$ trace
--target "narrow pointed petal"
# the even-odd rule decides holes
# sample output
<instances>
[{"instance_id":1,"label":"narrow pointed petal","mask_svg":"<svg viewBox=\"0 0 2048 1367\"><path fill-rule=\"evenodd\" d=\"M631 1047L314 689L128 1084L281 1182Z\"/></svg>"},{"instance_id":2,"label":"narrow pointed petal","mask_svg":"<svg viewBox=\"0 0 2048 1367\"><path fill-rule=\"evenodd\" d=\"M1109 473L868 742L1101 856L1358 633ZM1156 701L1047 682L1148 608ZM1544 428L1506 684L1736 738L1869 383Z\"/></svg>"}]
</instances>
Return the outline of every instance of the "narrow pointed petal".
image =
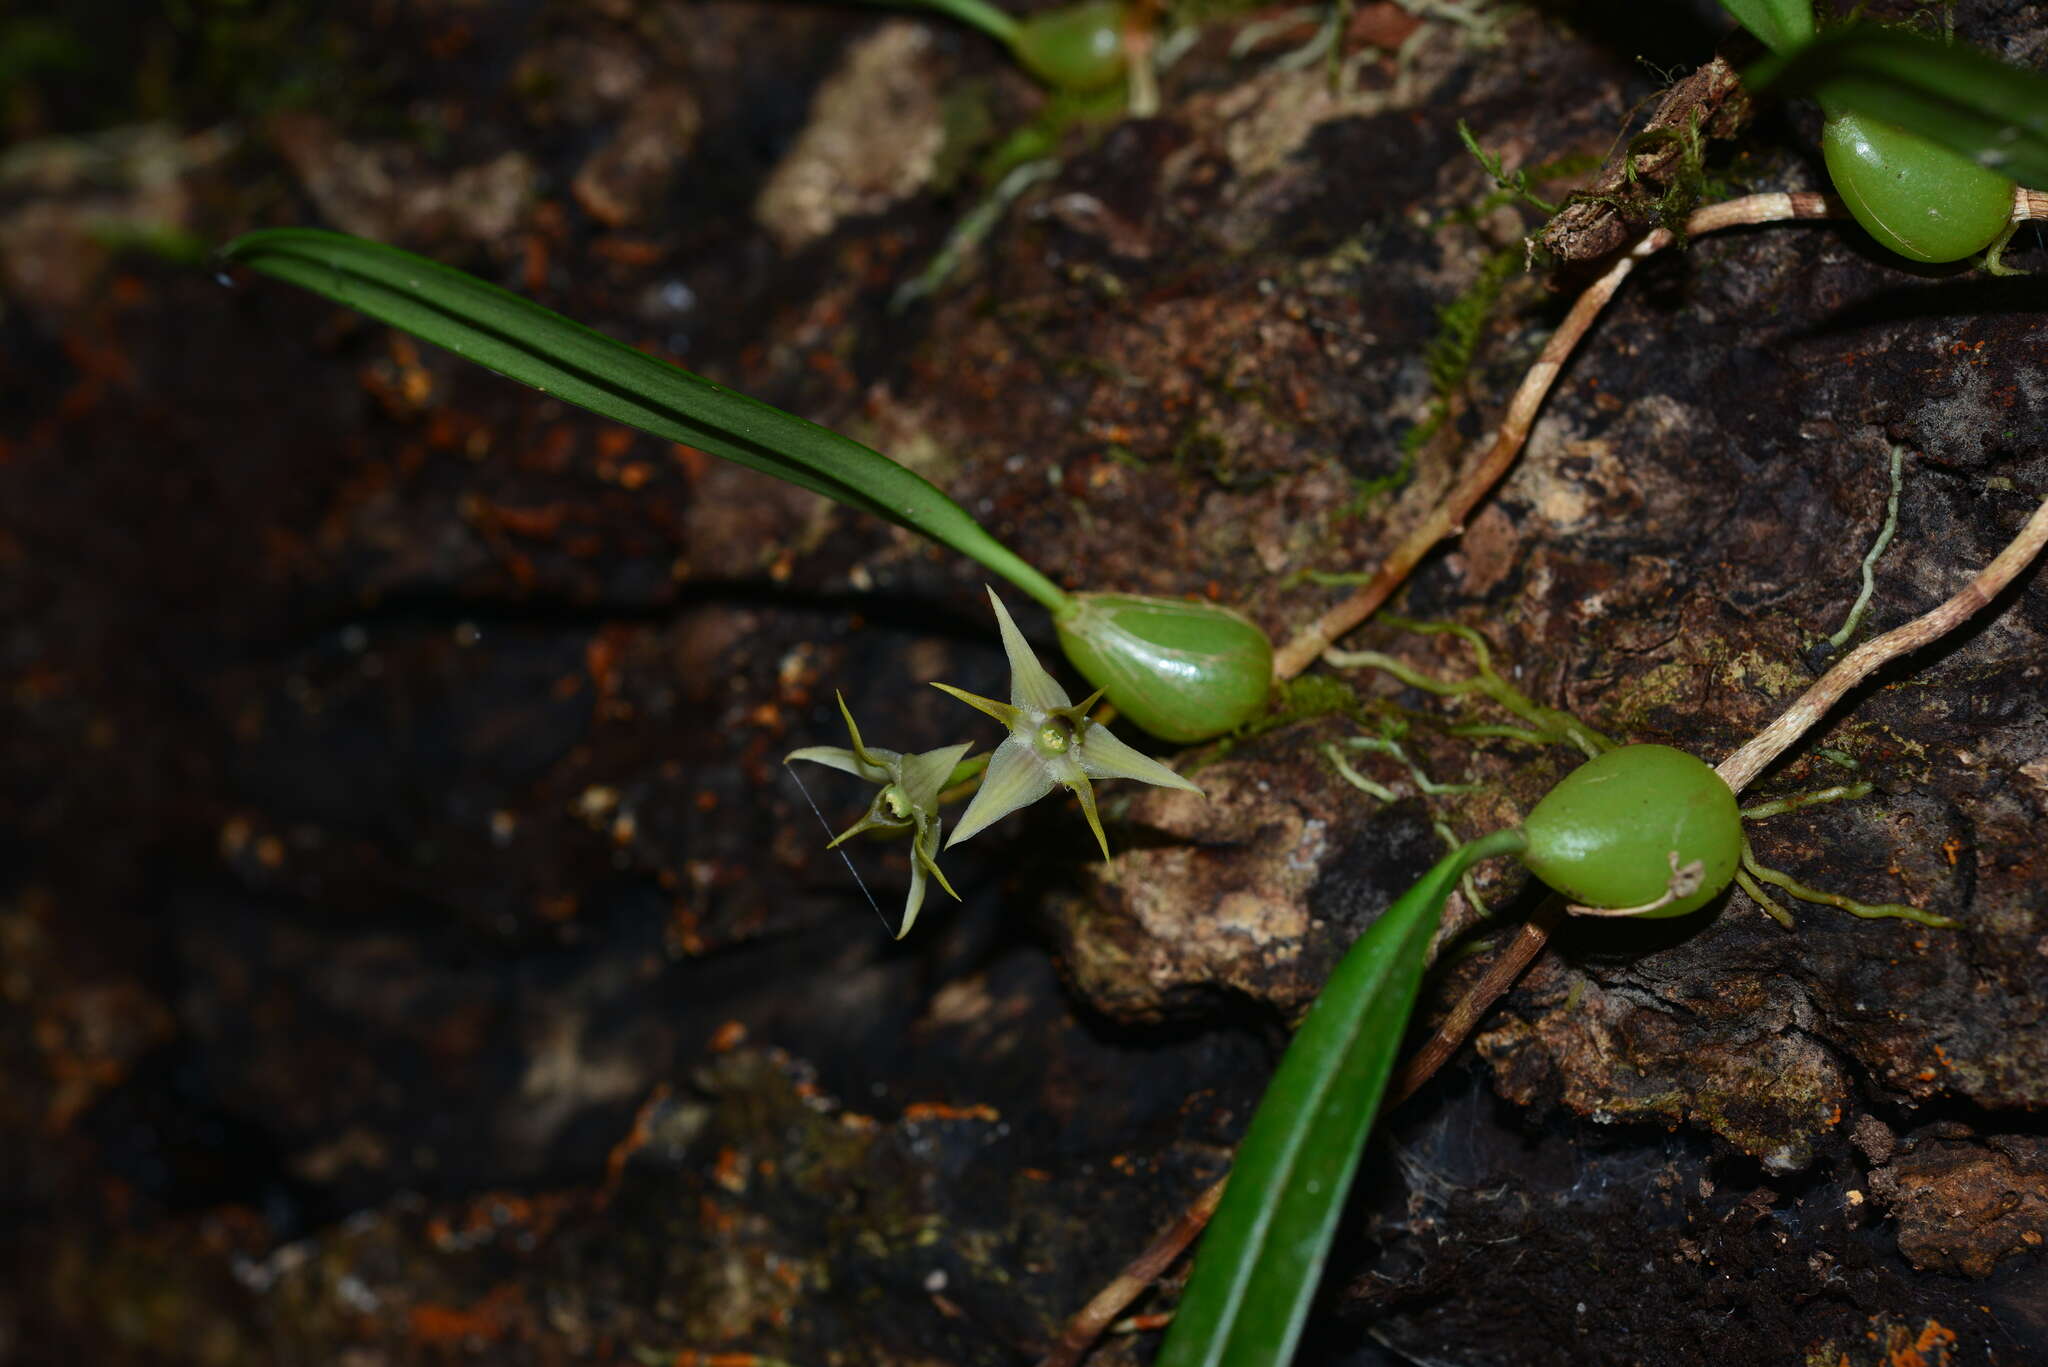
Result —
<instances>
[{"instance_id":1,"label":"narrow pointed petal","mask_svg":"<svg viewBox=\"0 0 2048 1367\"><path fill-rule=\"evenodd\" d=\"M1090 724L1078 745L1080 766L1088 774L1097 778L1122 778L1200 793L1201 789L1163 764L1130 746L1100 724Z\"/></svg>"},{"instance_id":2,"label":"narrow pointed petal","mask_svg":"<svg viewBox=\"0 0 2048 1367\"><path fill-rule=\"evenodd\" d=\"M1028 743L1012 735L996 749L980 786L955 831L947 843L948 847L970 838L994 822L1045 796L1055 786L1044 766L1034 755Z\"/></svg>"},{"instance_id":3,"label":"narrow pointed petal","mask_svg":"<svg viewBox=\"0 0 2048 1367\"><path fill-rule=\"evenodd\" d=\"M991 587L989 592L1012 673L1011 701L1015 706L1040 712L1047 712L1070 707L1071 700L1066 692L1041 665L1000 599Z\"/></svg>"},{"instance_id":4,"label":"narrow pointed petal","mask_svg":"<svg viewBox=\"0 0 2048 1367\"><path fill-rule=\"evenodd\" d=\"M933 682L932 686L972 706L996 719L1008 728L1014 728L1018 723L1020 715L1016 707L964 691L948 684Z\"/></svg>"},{"instance_id":5,"label":"narrow pointed petal","mask_svg":"<svg viewBox=\"0 0 2048 1367\"><path fill-rule=\"evenodd\" d=\"M905 902L903 917L895 938L900 940L909 933L921 908L925 892L926 874L922 863L913 857L910 871L911 879Z\"/></svg>"},{"instance_id":6,"label":"narrow pointed petal","mask_svg":"<svg viewBox=\"0 0 2048 1367\"><path fill-rule=\"evenodd\" d=\"M956 901L962 900L937 863L935 853L940 847L940 838L943 828L942 822L934 818L929 824L921 828L914 842L914 858L935 878L946 893Z\"/></svg>"},{"instance_id":7,"label":"narrow pointed petal","mask_svg":"<svg viewBox=\"0 0 2048 1367\"><path fill-rule=\"evenodd\" d=\"M939 795L957 764L971 746L971 742L903 757L901 785L914 808L927 812L935 812Z\"/></svg>"},{"instance_id":8,"label":"narrow pointed petal","mask_svg":"<svg viewBox=\"0 0 2048 1367\"><path fill-rule=\"evenodd\" d=\"M1078 778L1069 785L1079 801L1090 828L1096 836L1106 861L1111 857L1105 834L1100 821L1091 785L1085 776Z\"/></svg>"},{"instance_id":9,"label":"narrow pointed petal","mask_svg":"<svg viewBox=\"0 0 2048 1367\"><path fill-rule=\"evenodd\" d=\"M865 816L826 842L827 851L834 851L864 830L874 830L874 814L869 812Z\"/></svg>"},{"instance_id":10,"label":"narrow pointed petal","mask_svg":"<svg viewBox=\"0 0 2048 1367\"><path fill-rule=\"evenodd\" d=\"M887 763L880 756L880 752L870 751L864 747L856 725L842 694L835 690L835 697L849 733L853 752L863 763L878 764Z\"/></svg>"},{"instance_id":11,"label":"narrow pointed petal","mask_svg":"<svg viewBox=\"0 0 2048 1367\"><path fill-rule=\"evenodd\" d=\"M891 775L883 763L864 763L854 752L844 747L808 747L791 752L784 760L785 764L800 760L816 763L876 783L891 782ZM870 756L878 753L870 750Z\"/></svg>"}]
</instances>

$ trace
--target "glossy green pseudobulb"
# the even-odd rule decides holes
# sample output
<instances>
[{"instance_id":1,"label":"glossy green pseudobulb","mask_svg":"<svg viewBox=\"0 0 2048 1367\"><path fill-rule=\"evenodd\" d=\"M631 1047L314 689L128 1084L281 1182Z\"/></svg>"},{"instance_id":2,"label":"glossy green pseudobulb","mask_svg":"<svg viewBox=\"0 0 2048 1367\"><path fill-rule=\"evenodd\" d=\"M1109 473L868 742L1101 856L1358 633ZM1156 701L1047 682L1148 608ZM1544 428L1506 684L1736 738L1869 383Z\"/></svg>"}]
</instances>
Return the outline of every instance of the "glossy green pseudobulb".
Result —
<instances>
[{"instance_id":1,"label":"glossy green pseudobulb","mask_svg":"<svg viewBox=\"0 0 2048 1367\"><path fill-rule=\"evenodd\" d=\"M1262 710L1271 686L1272 646L1262 629L1232 609L1206 603L1123 594L1077 594L1069 610L1054 617L1062 648L1075 667L1134 723L1161 739L1182 743L1206 740L1241 725Z\"/></svg>"},{"instance_id":2,"label":"glossy green pseudobulb","mask_svg":"<svg viewBox=\"0 0 2048 1367\"><path fill-rule=\"evenodd\" d=\"M1637 914L1660 917L1678 916L1704 905L1727 886L1738 867L1743 838L1736 798L1726 783L1701 760L1665 745L1641 744L1610 750L1573 771L1531 810L1522 828L1529 841L1522 860L1541 880L1576 903L1602 909L1644 908Z\"/></svg>"},{"instance_id":3,"label":"glossy green pseudobulb","mask_svg":"<svg viewBox=\"0 0 2048 1367\"><path fill-rule=\"evenodd\" d=\"M1123 36L1124 6L1111 0L1097 0L1038 14L1022 21L1011 47L1018 60L1037 77L1053 87L1081 91L1105 88L1123 77L1125 66Z\"/></svg>"},{"instance_id":4,"label":"glossy green pseudobulb","mask_svg":"<svg viewBox=\"0 0 2048 1367\"><path fill-rule=\"evenodd\" d=\"M2013 208L2014 181L1985 168L1967 157L1889 123L1848 112L1836 112L1824 124L1822 150L1831 179L1853 216L1882 245L1910 259L1933 263L1958 261L1984 249L2006 228Z\"/></svg>"}]
</instances>

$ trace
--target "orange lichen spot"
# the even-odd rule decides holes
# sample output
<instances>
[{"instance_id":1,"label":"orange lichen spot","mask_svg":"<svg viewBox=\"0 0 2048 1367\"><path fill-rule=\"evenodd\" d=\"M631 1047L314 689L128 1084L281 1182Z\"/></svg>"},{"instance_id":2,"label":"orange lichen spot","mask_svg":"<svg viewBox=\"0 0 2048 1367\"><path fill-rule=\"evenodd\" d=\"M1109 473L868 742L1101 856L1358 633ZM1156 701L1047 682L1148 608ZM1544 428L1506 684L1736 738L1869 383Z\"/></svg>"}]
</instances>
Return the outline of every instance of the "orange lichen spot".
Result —
<instances>
[{"instance_id":1,"label":"orange lichen spot","mask_svg":"<svg viewBox=\"0 0 2048 1367\"><path fill-rule=\"evenodd\" d=\"M856 1133L871 1134L879 1131L881 1127L880 1122L873 1117L857 1112L848 1111L840 1113L839 1122L842 1128Z\"/></svg>"},{"instance_id":2,"label":"orange lichen spot","mask_svg":"<svg viewBox=\"0 0 2048 1367\"><path fill-rule=\"evenodd\" d=\"M257 840L255 846L256 859L265 868L275 870L283 865L285 858L285 848L282 841L274 835L264 835Z\"/></svg>"},{"instance_id":3,"label":"orange lichen spot","mask_svg":"<svg viewBox=\"0 0 2048 1367\"><path fill-rule=\"evenodd\" d=\"M700 812L708 813L716 809L719 805L718 795L710 789L701 789L694 795L693 803Z\"/></svg>"},{"instance_id":4,"label":"orange lichen spot","mask_svg":"<svg viewBox=\"0 0 2048 1367\"><path fill-rule=\"evenodd\" d=\"M521 461L522 466L548 473L565 473L570 469L576 451L577 430L566 422L551 426L541 439Z\"/></svg>"},{"instance_id":5,"label":"orange lichen spot","mask_svg":"<svg viewBox=\"0 0 2048 1367\"><path fill-rule=\"evenodd\" d=\"M673 905L666 938L671 954L692 957L706 953L708 945L699 932L697 914L687 905L679 900Z\"/></svg>"},{"instance_id":6,"label":"orange lichen spot","mask_svg":"<svg viewBox=\"0 0 2048 1367\"><path fill-rule=\"evenodd\" d=\"M975 1104L958 1107L938 1102L918 1102L907 1105L903 1112L903 1119L910 1124L936 1120L972 1120L994 1123L1000 1120L1000 1115L995 1109L983 1104Z\"/></svg>"},{"instance_id":7,"label":"orange lichen spot","mask_svg":"<svg viewBox=\"0 0 2048 1367\"><path fill-rule=\"evenodd\" d=\"M624 644L623 634L608 628L587 641L584 652L586 669L600 694L608 695L616 693L619 681L618 663Z\"/></svg>"},{"instance_id":8,"label":"orange lichen spot","mask_svg":"<svg viewBox=\"0 0 2048 1367\"><path fill-rule=\"evenodd\" d=\"M409 1314L409 1327L413 1341L425 1346L453 1348L475 1341L489 1343L501 1340L524 1315L524 1292L518 1285L508 1283L494 1289L480 1300L465 1308L427 1303L414 1306Z\"/></svg>"},{"instance_id":9,"label":"orange lichen spot","mask_svg":"<svg viewBox=\"0 0 2048 1367\"><path fill-rule=\"evenodd\" d=\"M427 36L425 44L428 53L437 60L446 61L458 56L472 45L475 39L474 29L464 20L456 20L436 29ZM460 105L444 108L444 117L451 113L459 116Z\"/></svg>"},{"instance_id":10,"label":"orange lichen spot","mask_svg":"<svg viewBox=\"0 0 2048 1367\"><path fill-rule=\"evenodd\" d=\"M683 443L673 443L672 450L674 457L683 470L686 478L693 483L700 479L709 467L712 457L706 452Z\"/></svg>"},{"instance_id":11,"label":"orange lichen spot","mask_svg":"<svg viewBox=\"0 0 2048 1367\"><path fill-rule=\"evenodd\" d=\"M591 245L591 252L600 258L630 267L646 267L660 262L664 249L657 243L643 239L613 235L606 235L595 240Z\"/></svg>"},{"instance_id":12,"label":"orange lichen spot","mask_svg":"<svg viewBox=\"0 0 2048 1367\"><path fill-rule=\"evenodd\" d=\"M400 393L407 403L415 408L423 407L432 394L432 378L424 368L412 367L400 372Z\"/></svg>"},{"instance_id":13,"label":"orange lichen spot","mask_svg":"<svg viewBox=\"0 0 2048 1367\"><path fill-rule=\"evenodd\" d=\"M623 457L630 448L636 436L630 429L614 426L601 429L595 440L597 453L603 459L615 461Z\"/></svg>"},{"instance_id":14,"label":"orange lichen spot","mask_svg":"<svg viewBox=\"0 0 2048 1367\"><path fill-rule=\"evenodd\" d=\"M642 488L652 479L653 467L646 462L632 461L621 466L618 473L618 481L622 487L630 491Z\"/></svg>"},{"instance_id":15,"label":"orange lichen spot","mask_svg":"<svg viewBox=\"0 0 2048 1367\"><path fill-rule=\"evenodd\" d=\"M739 1222L737 1214L708 1196L700 1196L698 1205L699 1223L708 1232L716 1234L730 1234L738 1228Z\"/></svg>"},{"instance_id":16,"label":"orange lichen spot","mask_svg":"<svg viewBox=\"0 0 2048 1367\"><path fill-rule=\"evenodd\" d=\"M707 1048L714 1053L726 1053L744 1043L748 1037L748 1030L744 1023L735 1018L722 1023L714 1030L707 1043Z\"/></svg>"},{"instance_id":17,"label":"orange lichen spot","mask_svg":"<svg viewBox=\"0 0 2048 1367\"><path fill-rule=\"evenodd\" d=\"M736 1195L745 1192L748 1182L745 1160L735 1148L728 1146L721 1149L714 1160L712 1178L720 1187Z\"/></svg>"},{"instance_id":18,"label":"orange lichen spot","mask_svg":"<svg viewBox=\"0 0 2048 1367\"><path fill-rule=\"evenodd\" d=\"M1935 1320L1929 1319L1911 1343L1906 1342L1904 1329L1895 1327L1886 1335L1887 1367L1939 1367L1949 1359L1946 1349L1956 1341L1956 1334Z\"/></svg>"},{"instance_id":19,"label":"orange lichen spot","mask_svg":"<svg viewBox=\"0 0 2048 1367\"><path fill-rule=\"evenodd\" d=\"M1021 1176L1028 1180L1036 1182L1047 1182L1051 1180L1051 1174L1043 1170L1031 1167L1024 1167L1019 1170Z\"/></svg>"},{"instance_id":20,"label":"orange lichen spot","mask_svg":"<svg viewBox=\"0 0 2048 1367\"><path fill-rule=\"evenodd\" d=\"M541 919L554 923L563 923L574 918L578 911L578 898L573 894L565 893L540 899L536 908Z\"/></svg>"},{"instance_id":21,"label":"orange lichen spot","mask_svg":"<svg viewBox=\"0 0 2048 1367\"><path fill-rule=\"evenodd\" d=\"M549 248L545 238L534 232L525 236L522 242L523 255L522 282L527 293L537 293L546 287L549 271Z\"/></svg>"},{"instance_id":22,"label":"orange lichen spot","mask_svg":"<svg viewBox=\"0 0 2048 1367\"><path fill-rule=\"evenodd\" d=\"M596 1199L600 1210L610 1202L622 1180L625 1168L632 1156L650 1141L652 1116L672 1093L668 1082L656 1084L636 1111L633 1120L626 1133L609 1151L606 1161L606 1177Z\"/></svg>"},{"instance_id":23,"label":"orange lichen spot","mask_svg":"<svg viewBox=\"0 0 2048 1367\"><path fill-rule=\"evenodd\" d=\"M487 505L487 515L497 528L516 536L537 540L552 540L558 536L568 509L562 504L549 504L534 508L518 508L499 505Z\"/></svg>"}]
</instances>

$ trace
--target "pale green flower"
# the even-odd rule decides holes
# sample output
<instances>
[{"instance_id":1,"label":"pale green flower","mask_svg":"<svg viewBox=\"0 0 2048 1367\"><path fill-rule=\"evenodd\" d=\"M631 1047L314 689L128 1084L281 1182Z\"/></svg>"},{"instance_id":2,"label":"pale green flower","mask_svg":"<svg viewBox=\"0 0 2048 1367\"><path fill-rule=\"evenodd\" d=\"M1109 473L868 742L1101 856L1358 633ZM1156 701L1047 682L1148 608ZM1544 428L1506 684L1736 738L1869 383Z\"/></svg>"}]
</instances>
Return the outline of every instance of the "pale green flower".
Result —
<instances>
[{"instance_id":1,"label":"pale green flower","mask_svg":"<svg viewBox=\"0 0 2048 1367\"><path fill-rule=\"evenodd\" d=\"M959 897L935 862L943 826L938 814L940 792L972 743L964 743L914 755L864 745L842 696L837 699L849 733L852 747L809 747L790 753L783 762L806 760L845 772L881 786L864 817L828 843L830 849L859 833L871 830L912 833L911 881L897 938L902 938L913 926L924 898L927 872L956 901Z\"/></svg>"},{"instance_id":2,"label":"pale green flower","mask_svg":"<svg viewBox=\"0 0 2048 1367\"><path fill-rule=\"evenodd\" d=\"M1038 661L998 596L989 590L1012 673L1011 701L1006 705L941 683L933 685L1001 721L1010 732L994 752L979 788L948 843L958 843L1061 786L1075 793L1107 859L1110 851L1098 816L1090 779L1124 778L1201 793L1197 786L1132 747L1086 715L1100 691L1077 706Z\"/></svg>"}]
</instances>

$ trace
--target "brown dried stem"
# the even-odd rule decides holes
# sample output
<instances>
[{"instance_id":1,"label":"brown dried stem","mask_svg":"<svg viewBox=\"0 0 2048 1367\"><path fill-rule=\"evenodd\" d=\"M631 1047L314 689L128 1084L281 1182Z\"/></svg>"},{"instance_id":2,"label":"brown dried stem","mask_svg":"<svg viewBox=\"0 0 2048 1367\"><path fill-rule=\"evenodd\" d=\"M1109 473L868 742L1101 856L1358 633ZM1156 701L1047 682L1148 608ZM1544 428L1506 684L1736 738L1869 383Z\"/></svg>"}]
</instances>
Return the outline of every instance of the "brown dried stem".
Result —
<instances>
[{"instance_id":1,"label":"brown dried stem","mask_svg":"<svg viewBox=\"0 0 2048 1367\"><path fill-rule=\"evenodd\" d=\"M1718 773L1738 794L1765 768L1823 718L1843 696L1879 668L1952 632L1984 607L2036 558L2048 540L2048 500L2044 500L2009 544L1960 591L1928 613L1867 642L1850 652L1810 687L1775 720L1716 767Z\"/></svg>"},{"instance_id":2,"label":"brown dried stem","mask_svg":"<svg viewBox=\"0 0 2048 1367\"><path fill-rule=\"evenodd\" d=\"M1964 624L2009 585L2048 546L2048 499L2044 499L2012 541L1959 592L1926 614L1858 647L1812 684L1785 712L1721 763L1716 770L1734 792L1741 793L1767 766L1823 719L1842 697L1882 666L1935 641ZM1397 1076L1389 1104L1397 1104L1422 1086L1455 1053L1483 1015L1537 957L1561 918L1562 900L1553 896L1544 902Z\"/></svg>"},{"instance_id":3,"label":"brown dried stem","mask_svg":"<svg viewBox=\"0 0 2048 1367\"><path fill-rule=\"evenodd\" d=\"M1388 1107L1398 1105L1417 1092L1457 1051L1482 1017L1541 953L1565 913L1562 897L1552 896L1545 899L1456 1004L1431 1036L1396 1074L1387 1099Z\"/></svg>"},{"instance_id":4,"label":"brown dried stem","mask_svg":"<svg viewBox=\"0 0 2048 1367\"><path fill-rule=\"evenodd\" d=\"M1555 380L1584 334L1638 263L1676 240L1668 229L1656 229L1619 258L1583 292L1520 383L1484 457L1462 476L1451 492L1382 563L1373 578L1301 630L1275 654L1275 679L1285 680L1303 671L1321 652L1375 611L1439 542L1462 531L1466 518L1513 465ZM1686 234L1691 237L1730 227L1794 219L1827 217L1841 213L1839 204L1823 195L1771 193L1748 196L1699 209L1687 219Z\"/></svg>"},{"instance_id":5,"label":"brown dried stem","mask_svg":"<svg viewBox=\"0 0 2048 1367\"><path fill-rule=\"evenodd\" d=\"M1518 387L1485 458L1463 477L1444 502L1386 559L1372 580L1314 621L1275 654L1275 678L1284 680L1302 672L1327 647L1374 612L1438 542L1462 530L1464 520L1513 464L1557 375L1604 306L1639 262L1676 240L1668 230L1658 228L1625 254L1582 294ZM1453 1055L1482 1016L1541 952L1563 911L1559 898L1545 901L1394 1081L1389 1105L1407 1099ZM1208 1187L1180 1217L1066 1324L1060 1338L1038 1367L1074 1367L1099 1335L1202 1231L1222 1194L1226 1178ZM1687 218L1686 233L1694 236L1734 226L1840 215L1840 205L1821 195L1773 193L1750 196L1700 209Z\"/></svg>"},{"instance_id":6,"label":"brown dried stem","mask_svg":"<svg viewBox=\"0 0 2048 1367\"><path fill-rule=\"evenodd\" d=\"M1228 1177L1216 1180L1147 1248L1068 1321L1055 1345L1040 1361L1037 1367L1075 1367L1091 1345L1144 1290L1172 1264L1200 1233L1219 1203Z\"/></svg>"}]
</instances>

